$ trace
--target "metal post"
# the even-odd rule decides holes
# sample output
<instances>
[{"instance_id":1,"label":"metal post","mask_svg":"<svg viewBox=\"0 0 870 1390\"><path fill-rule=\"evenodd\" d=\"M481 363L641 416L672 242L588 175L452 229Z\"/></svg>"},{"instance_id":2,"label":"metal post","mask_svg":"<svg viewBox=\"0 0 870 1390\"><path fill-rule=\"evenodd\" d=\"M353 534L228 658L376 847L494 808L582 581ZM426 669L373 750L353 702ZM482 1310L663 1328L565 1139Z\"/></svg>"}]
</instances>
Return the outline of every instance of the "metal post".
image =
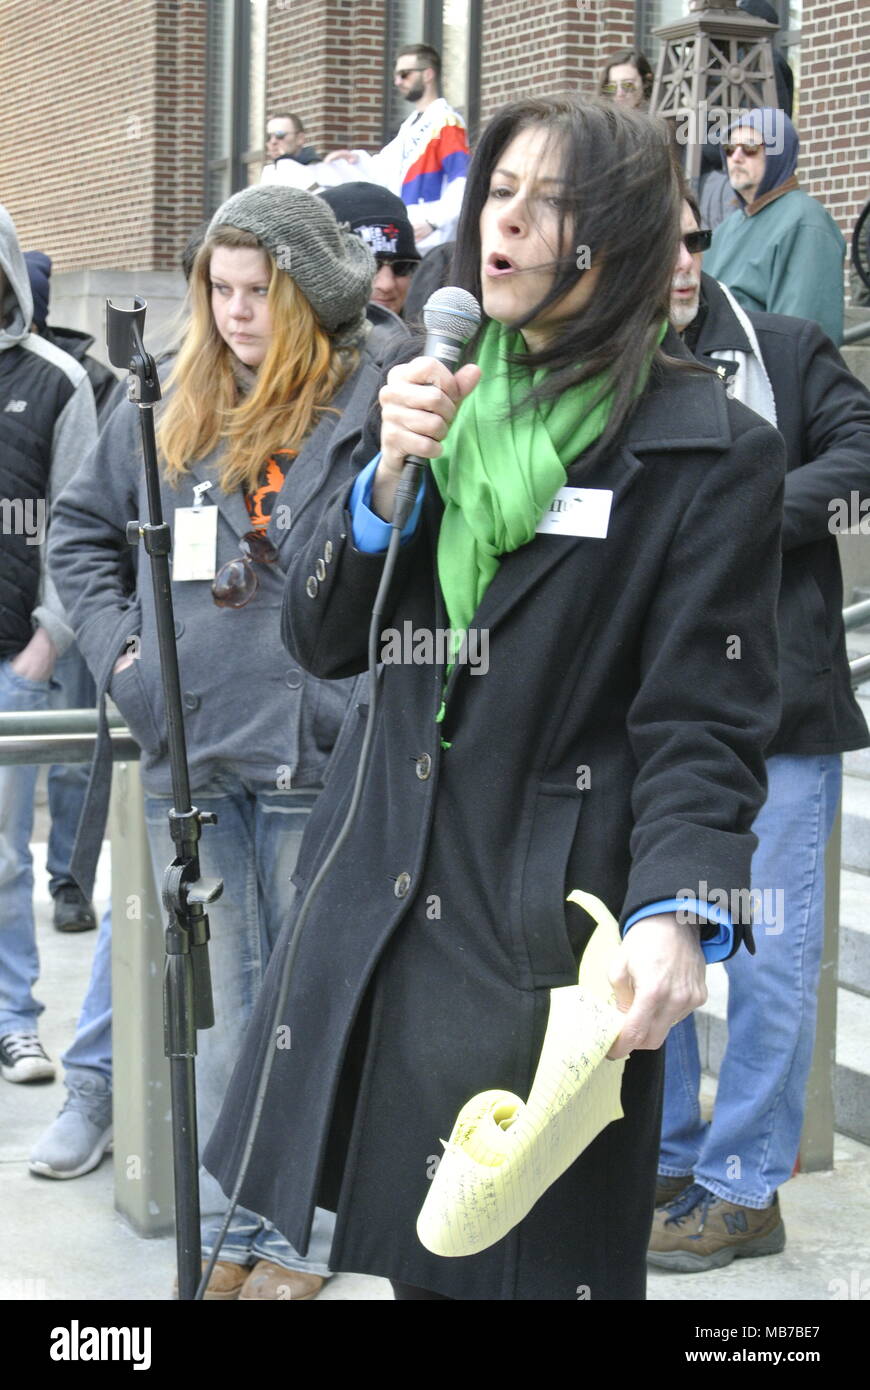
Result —
<instances>
[{"instance_id":1,"label":"metal post","mask_svg":"<svg viewBox=\"0 0 870 1390\"><path fill-rule=\"evenodd\" d=\"M798 1158L799 1169L804 1172L833 1169L835 1107L834 1102L834 1080L836 1045L840 878L842 804L841 800L826 849L825 864L825 927L819 991L814 1054L806 1091L804 1122Z\"/></svg>"},{"instance_id":2,"label":"metal post","mask_svg":"<svg viewBox=\"0 0 870 1390\"><path fill-rule=\"evenodd\" d=\"M115 1207L141 1236L172 1233L174 1200L170 1108L169 1065L163 1050L162 979L165 959L163 910L155 888L145 824L138 763L124 762L115 764L109 825L112 853L112 921L113 1071Z\"/></svg>"}]
</instances>

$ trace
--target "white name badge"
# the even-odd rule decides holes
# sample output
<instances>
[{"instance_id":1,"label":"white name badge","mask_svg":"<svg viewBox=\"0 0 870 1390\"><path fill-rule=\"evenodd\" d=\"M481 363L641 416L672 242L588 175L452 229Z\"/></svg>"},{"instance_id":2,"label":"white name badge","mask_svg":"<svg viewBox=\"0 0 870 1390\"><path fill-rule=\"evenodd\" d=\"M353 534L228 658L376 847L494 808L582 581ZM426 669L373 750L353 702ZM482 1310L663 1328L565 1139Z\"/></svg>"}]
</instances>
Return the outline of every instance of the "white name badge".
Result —
<instances>
[{"instance_id":1,"label":"white name badge","mask_svg":"<svg viewBox=\"0 0 870 1390\"><path fill-rule=\"evenodd\" d=\"M565 486L560 488L540 519L536 529L538 533L567 535L580 537L607 538L613 495L613 491L609 489L577 488Z\"/></svg>"},{"instance_id":2,"label":"white name badge","mask_svg":"<svg viewBox=\"0 0 870 1390\"><path fill-rule=\"evenodd\" d=\"M174 524L172 558L172 578L174 582L197 580L213 580L216 572L216 558L218 510L214 505L185 508L177 508L174 515Z\"/></svg>"}]
</instances>

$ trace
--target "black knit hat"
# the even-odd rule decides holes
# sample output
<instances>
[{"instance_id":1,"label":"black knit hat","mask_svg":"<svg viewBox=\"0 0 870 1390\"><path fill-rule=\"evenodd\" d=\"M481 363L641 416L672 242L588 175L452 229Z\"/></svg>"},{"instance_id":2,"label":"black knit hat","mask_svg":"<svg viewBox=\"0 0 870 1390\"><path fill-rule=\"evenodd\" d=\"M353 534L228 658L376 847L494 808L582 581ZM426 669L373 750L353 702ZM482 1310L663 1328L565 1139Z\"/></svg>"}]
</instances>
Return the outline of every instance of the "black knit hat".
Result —
<instances>
[{"instance_id":1,"label":"black knit hat","mask_svg":"<svg viewBox=\"0 0 870 1390\"><path fill-rule=\"evenodd\" d=\"M393 256L397 259L419 261L421 257L415 242L413 228L408 218L405 205L401 199L380 185L366 182L350 182L327 189L319 195L332 209L339 224L348 226L353 233L368 244L373 253Z\"/></svg>"}]
</instances>

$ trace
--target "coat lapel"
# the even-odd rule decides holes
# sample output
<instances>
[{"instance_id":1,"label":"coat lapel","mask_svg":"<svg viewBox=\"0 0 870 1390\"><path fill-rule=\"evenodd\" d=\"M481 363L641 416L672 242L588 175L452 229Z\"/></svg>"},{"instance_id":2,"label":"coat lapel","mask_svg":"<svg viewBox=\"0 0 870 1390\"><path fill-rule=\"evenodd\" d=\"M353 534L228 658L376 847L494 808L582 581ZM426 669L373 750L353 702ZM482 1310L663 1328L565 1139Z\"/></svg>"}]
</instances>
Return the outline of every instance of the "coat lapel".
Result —
<instances>
[{"instance_id":1,"label":"coat lapel","mask_svg":"<svg viewBox=\"0 0 870 1390\"><path fill-rule=\"evenodd\" d=\"M193 505L193 485L210 480L212 486L207 495L209 501L215 505L239 538L251 529L251 520L243 499L241 491L237 489L227 495L219 484L217 463L221 449L217 449L210 454L190 465L188 471L191 479L189 495L185 495L186 483L178 490L177 505L184 507Z\"/></svg>"},{"instance_id":2,"label":"coat lapel","mask_svg":"<svg viewBox=\"0 0 870 1390\"><path fill-rule=\"evenodd\" d=\"M374 399L380 375L378 367L368 355L364 355L358 368L344 384L305 442L298 456L291 464L266 533L280 553L286 552L282 568L289 563L291 529L278 523L277 507L285 502L291 509L291 528L318 494L329 476L328 455L336 453L348 438L360 430L365 417L365 403Z\"/></svg>"}]
</instances>

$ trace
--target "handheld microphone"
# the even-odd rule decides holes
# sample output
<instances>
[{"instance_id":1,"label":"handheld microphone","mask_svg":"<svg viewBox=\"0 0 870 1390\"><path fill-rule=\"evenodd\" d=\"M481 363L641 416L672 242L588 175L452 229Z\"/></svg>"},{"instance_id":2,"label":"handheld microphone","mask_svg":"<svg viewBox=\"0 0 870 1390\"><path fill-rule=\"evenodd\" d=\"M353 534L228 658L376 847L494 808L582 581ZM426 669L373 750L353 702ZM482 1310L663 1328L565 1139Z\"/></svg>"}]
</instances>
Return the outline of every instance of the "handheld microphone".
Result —
<instances>
[{"instance_id":1,"label":"handheld microphone","mask_svg":"<svg viewBox=\"0 0 870 1390\"><path fill-rule=\"evenodd\" d=\"M426 336L422 355L434 357L453 372L465 345L479 326L481 319L480 307L475 297L463 289L448 286L435 291L426 302L423 313ZM415 503L422 472L429 461L421 457L407 456L395 497L392 525L401 531L407 522Z\"/></svg>"}]
</instances>

